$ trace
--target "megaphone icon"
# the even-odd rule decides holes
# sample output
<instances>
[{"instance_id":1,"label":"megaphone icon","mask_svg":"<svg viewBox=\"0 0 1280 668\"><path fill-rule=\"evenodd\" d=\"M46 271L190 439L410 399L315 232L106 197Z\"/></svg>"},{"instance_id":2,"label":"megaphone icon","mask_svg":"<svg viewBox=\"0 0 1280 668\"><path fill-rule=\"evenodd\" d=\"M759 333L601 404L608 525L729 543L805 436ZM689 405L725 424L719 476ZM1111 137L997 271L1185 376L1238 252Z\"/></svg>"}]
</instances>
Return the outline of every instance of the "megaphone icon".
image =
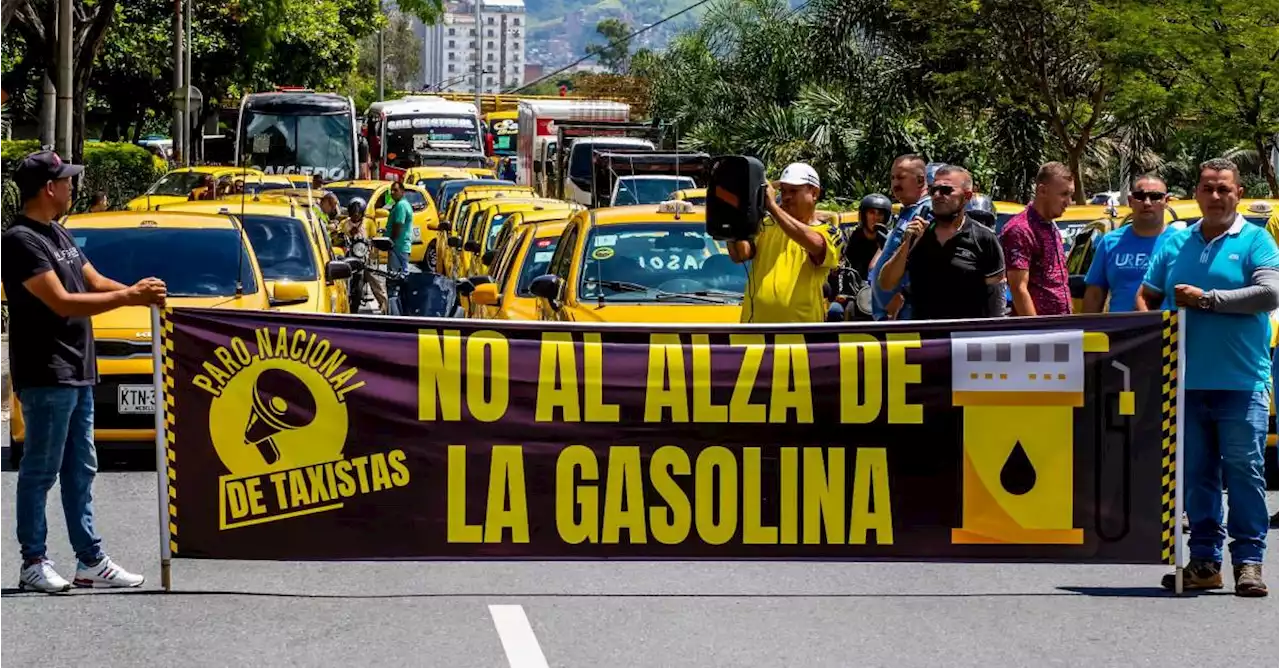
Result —
<instances>
[{"instance_id":1,"label":"megaphone icon","mask_svg":"<svg viewBox=\"0 0 1280 668\"><path fill-rule=\"evenodd\" d=\"M253 392L253 404L244 435L246 445L257 447L265 462L270 465L280 460L280 452L273 438L277 433L304 427L311 423L315 417L316 407L315 399L305 383L289 372L278 369L269 369L262 372L257 379Z\"/></svg>"}]
</instances>

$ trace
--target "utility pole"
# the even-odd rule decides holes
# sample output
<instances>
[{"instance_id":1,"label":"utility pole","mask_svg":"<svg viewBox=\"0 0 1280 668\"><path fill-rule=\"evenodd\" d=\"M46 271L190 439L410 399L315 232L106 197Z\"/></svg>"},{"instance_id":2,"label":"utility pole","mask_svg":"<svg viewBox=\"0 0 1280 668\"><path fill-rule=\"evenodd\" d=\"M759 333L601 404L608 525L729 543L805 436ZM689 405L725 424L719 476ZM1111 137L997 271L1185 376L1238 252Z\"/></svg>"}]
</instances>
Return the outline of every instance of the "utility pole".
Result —
<instances>
[{"instance_id":1,"label":"utility pole","mask_svg":"<svg viewBox=\"0 0 1280 668\"><path fill-rule=\"evenodd\" d=\"M385 99L384 93L385 61L385 29L380 29L378 33L377 50L377 56L378 66L376 78L377 84L377 98L380 102Z\"/></svg>"},{"instance_id":2,"label":"utility pole","mask_svg":"<svg viewBox=\"0 0 1280 668\"><path fill-rule=\"evenodd\" d=\"M186 24L186 45L183 88L185 97L184 112L184 148L183 153L184 165L189 166L193 165L193 154L195 143L193 136L195 132L191 107L192 67L192 7L194 0L186 0L185 4Z\"/></svg>"},{"instance_id":3,"label":"utility pole","mask_svg":"<svg viewBox=\"0 0 1280 668\"><path fill-rule=\"evenodd\" d=\"M475 22L475 65L474 69L475 75L475 105L478 112L482 106L481 96L482 86L482 41L483 37L482 18L481 10L482 6L482 0L473 0L474 4Z\"/></svg>"},{"instance_id":4,"label":"utility pole","mask_svg":"<svg viewBox=\"0 0 1280 668\"><path fill-rule=\"evenodd\" d=\"M58 38L57 79L57 127L56 134L57 150L64 159L72 160L73 126L73 21L72 0L60 0L57 18Z\"/></svg>"},{"instance_id":5,"label":"utility pole","mask_svg":"<svg viewBox=\"0 0 1280 668\"><path fill-rule=\"evenodd\" d=\"M500 52L497 69L499 73L498 80L497 93L501 93L506 86L507 68L507 26L508 14L502 13L500 20L500 25L501 31L499 35L499 44Z\"/></svg>"},{"instance_id":6,"label":"utility pole","mask_svg":"<svg viewBox=\"0 0 1280 668\"><path fill-rule=\"evenodd\" d=\"M181 107L182 100L183 70L183 31L182 0L174 0L174 7L172 31L173 47L173 117L171 125L171 133L175 164L180 164L185 157L185 153L182 149L186 125Z\"/></svg>"}]
</instances>

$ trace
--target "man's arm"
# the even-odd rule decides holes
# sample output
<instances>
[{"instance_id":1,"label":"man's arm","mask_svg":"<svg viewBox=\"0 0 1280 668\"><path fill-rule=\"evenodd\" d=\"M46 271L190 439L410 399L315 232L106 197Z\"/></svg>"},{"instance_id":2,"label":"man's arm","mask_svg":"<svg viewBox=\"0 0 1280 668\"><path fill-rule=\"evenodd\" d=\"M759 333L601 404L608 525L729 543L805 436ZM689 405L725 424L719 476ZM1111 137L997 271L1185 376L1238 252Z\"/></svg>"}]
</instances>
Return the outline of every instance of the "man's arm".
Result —
<instances>
[{"instance_id":1,"label":"man's arm","mask_svg":"<svg viewBox=\"0 0 1280 668\"><path fill-rule=\"evenodd\" d=\"M1014 313L1020 316L1036 316L1036 310L1029 291L1029 272L1025 269L1009 269L1007 273L1010 289L1013 301Z\"/></svg>"},{"instance_id":2,"label":"man's arm","mask_svg":"<svg viewBox=\"0 0 1280 668\"><path fill-rule=\"evenodd\" d=\"M1086 290L1083 302L1083 313L1101 313L1109 290L1105 269L1108 261L1109 249L1106 236L1099 243L1096 251L1085 277Z\"/></svg>"},{"instance_id":3,"label":"man's arm","mask_svg":"<svg viewBox=\"0 0 1280 668\"><path fill-rule=\"evenodd\" d=\"M877 274L876 283L881 290L892 291L897 287L905 273L907 261L909 244L904 237L904 242L898 245L886 263L882 265Z\"/></svg>"},{"instance_id":4,"label":"man's arm","mask_svg":"<svg viewBox=\"0 0 1280 668\"><path fill-rule=\"evenodd\" d=\"M1159 310L1164 300L1164 294L1145 283L1143 283L1139 288L1134 306L1136 311L1143 312Z\"/></svg>"},{"instance_id":5,"label":"man's arm","mask_svg":"<svg viewBox=\"0 0 1280 668\"><path fill-rule=\"evenodd\" d=\"M22 285L60 317L88 317L109 311L123 306L136 305L163 304L166 293L164 283L158 279L148 278L131 287L106 292L68 293L51 269L25 280Z\"/></svg>"},{"instance_id":6,"label":"man's arm","mask_svg":"<svg viewBox=\"0 0 1280 668\"><path fill-rule=\"evenodd\" d=\"M1169 265L1171 260L1170 242L1162 245L1150 259L1142 283L1138 289L1134 304L1135 310L1142 312L1160 310L1165 296L1162 288L1166 283Z\"/></svg>"},{"instance_id":7,"label":"man's arm","mask_svg":"<svg viewBox=\"0 0 1280 668\"><path fill-rule=\"evenodd\" d=\"M999 238L1006 261L1006 272L1013 302L1014 314L1020 316L1035 316L1036 310L1029 289L1030 246L1032 242L1030 230L1006 227Z\"/></svg>"},{"instance_id":8,"label":"man's arm","mask_svg":"<svg viewBox=\"0 0 1280 668\"><path fill-rule=\"evenodd\" d=\"M89 288L93 292L108 292L121 290L125 290L128 286L106 277L99 273L92 264L86 261L83 266L83 275Z\"/></svg>"},{"instance_id":9,"label":"man's arm","mask_svg":"<svg viewBox=\"0 0 1280 668\"><path fill-rule=\"evenodd\" d=\"M1082 312L1085 313L1101 313L1108 293L1107 289L1094 285L1088 285L1084 294Z\"/></svg>"},{"instance_id":10,"label":"man's arm","mask_svg":"<svg viewBox=\"0 0 1280 668\"><path fill-rule=\"evenodd\" d=\"M811 262L820 266L825 264L828 244L826 237L808 225L799 221L788 214L770 197L766 202L768 211L783 232L806 251Z\"/></svg>"}]
</instances>

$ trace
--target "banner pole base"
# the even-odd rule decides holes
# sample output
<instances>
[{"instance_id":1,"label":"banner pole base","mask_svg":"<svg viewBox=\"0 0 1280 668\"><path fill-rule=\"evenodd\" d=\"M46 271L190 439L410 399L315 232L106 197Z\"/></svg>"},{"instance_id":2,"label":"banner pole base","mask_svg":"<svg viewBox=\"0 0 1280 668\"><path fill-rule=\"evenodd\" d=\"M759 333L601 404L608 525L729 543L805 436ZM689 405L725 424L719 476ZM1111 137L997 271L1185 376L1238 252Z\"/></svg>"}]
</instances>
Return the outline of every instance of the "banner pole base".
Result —
<instances>
[{"instance_id":1,"label":"banner pole base","mask_svg":"<svg viewBox=\"0 0 1280 668\"><path fill-rule=\"evenodd\" d=\"M1175 595L1181 596L1184 592L1184 571L1183 567L1179 566L1175 568Z\"/></svg>"},{"instance_id":2,"label":"banner pole base","mask_svg":"<svg viewBox=\"0 0 1280 668\"><path fill-rule=\"evenodd\" d=\"M170 592L172 589L171 566L171 561L165 558L161 563L161 583L165 592ZM1179 575L1179 590L1180 588L1181 579Z\"/></svg>"}]
</instances>

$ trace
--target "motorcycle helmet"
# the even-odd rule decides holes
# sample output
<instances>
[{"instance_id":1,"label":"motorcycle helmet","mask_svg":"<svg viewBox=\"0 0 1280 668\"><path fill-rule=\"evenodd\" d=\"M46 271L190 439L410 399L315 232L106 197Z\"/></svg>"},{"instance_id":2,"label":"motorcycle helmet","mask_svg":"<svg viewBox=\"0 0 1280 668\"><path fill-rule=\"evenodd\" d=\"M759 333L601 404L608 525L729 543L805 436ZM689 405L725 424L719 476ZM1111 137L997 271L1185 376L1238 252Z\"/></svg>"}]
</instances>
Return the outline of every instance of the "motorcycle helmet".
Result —
<instances>
[{"instance_id":1,"label":"motorcycle helmet","mask_svg":"<svg viewBox=\"0 0 1280 668\"><path fill-rule=\"evenodd\" d=\"M966 209L966 215L990 228L994 228L996 221L996 214L993 202L988 196L980 194L974 194L968 203Z\"/></svg>"},{"instance_id":2,"label":"motorcycle helmet","mask_svg":"<svg viewBox=\"0 0 1280 668\"><path fill-rule=\"evenodd\" d=\"M361 198L354 198L347 204L347 212L348 216L353 218L359 216L363 216L367 206L365 201Z\"/></svg>"},{"instance_id":3,"label":"motorcycle helmet","mask_svg":"<svg viewBox=\"0 0 1280 668\"><path fill-rule=\"evenodd\" d=\"M888 224L892 216L892 203L889 198L884 195L877 193L866 195L861 201L858 210L860 223L863 221L865 212L869 210L879 210L882 214L881 224Z\"/></svg>"}]
</instances>

